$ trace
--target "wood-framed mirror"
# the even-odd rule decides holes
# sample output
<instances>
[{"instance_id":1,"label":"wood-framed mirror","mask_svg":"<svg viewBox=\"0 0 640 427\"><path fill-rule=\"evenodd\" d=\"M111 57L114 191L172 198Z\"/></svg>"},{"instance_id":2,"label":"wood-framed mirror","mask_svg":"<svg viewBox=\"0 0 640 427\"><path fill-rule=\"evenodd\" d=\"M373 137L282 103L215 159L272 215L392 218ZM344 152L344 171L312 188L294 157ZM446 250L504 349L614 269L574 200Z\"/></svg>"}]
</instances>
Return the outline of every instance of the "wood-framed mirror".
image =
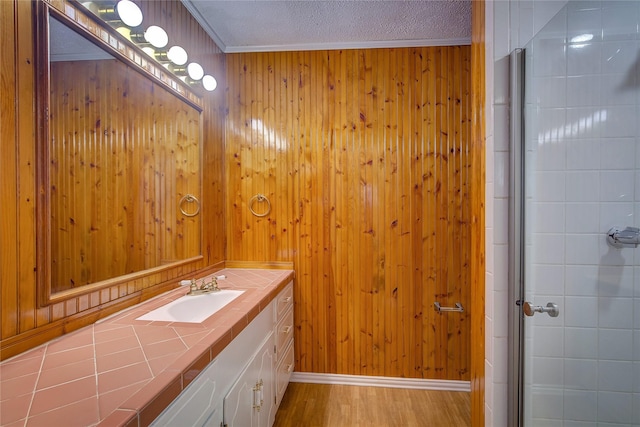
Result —
<instances>
[{"instance_id":1,"label":"wood-framed mirror","mask_svg":"<svg viewBox=\"0 0 640 427\"><path fill-rule=\"evenodd\" d=\"M202 224L200 206L202 179L201 109L196 95L158 70L139 48L123 39L116 31L66 4L63 12L41 0L36 4L37 96L37 107L40 125L37 150L37 177L40 196L37 206L37 280L40 305L47 305L100 289L197 262L202 260Z\"/></svg>"}]
</instances>

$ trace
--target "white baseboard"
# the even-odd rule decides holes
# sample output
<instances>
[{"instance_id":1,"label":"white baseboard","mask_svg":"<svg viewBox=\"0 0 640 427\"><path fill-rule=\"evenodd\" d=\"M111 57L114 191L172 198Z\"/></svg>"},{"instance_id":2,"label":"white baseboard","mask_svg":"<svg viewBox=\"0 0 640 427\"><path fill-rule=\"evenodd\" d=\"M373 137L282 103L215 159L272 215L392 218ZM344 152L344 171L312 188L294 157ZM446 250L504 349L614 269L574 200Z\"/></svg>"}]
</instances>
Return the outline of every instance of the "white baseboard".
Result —
<instances>
[{"instance_id":1,"label":"white baseboard","mask_svg":"<svg viewBox=\"0 0 640 427\"><path fill-rule=\"evenodd\" d=\"M432 390L451 391L470 392L470 381L448 380L418 379L393 377L369 376L363 376L336 374L321 374L315 373L293 372L290 381L303 383L332 384L362 386L371 386L396 388Z\"/></svg>"}]
</instances>

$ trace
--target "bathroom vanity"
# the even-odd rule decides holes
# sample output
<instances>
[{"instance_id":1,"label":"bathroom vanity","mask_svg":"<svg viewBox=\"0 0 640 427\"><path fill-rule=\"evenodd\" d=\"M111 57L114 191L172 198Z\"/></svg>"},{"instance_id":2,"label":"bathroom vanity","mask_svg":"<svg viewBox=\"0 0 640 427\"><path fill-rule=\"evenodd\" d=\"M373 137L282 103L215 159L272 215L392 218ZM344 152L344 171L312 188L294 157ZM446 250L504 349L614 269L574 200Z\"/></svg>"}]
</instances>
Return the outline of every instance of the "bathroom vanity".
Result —
<instances>
[{"instance_id":1,"label":"bathroom vanity","mask_svg":"<svg viewBox=\"0 0 640 427\"><path fill-rule=\"evenodd\" d=\"M293 270L274 269L226 268L214 273L227 278L217 282L222 290L243 290L241 294L205 320L192 322L141 320L146 314L184 297L190 287L183 286L0 363L0 378L3 393L2 423L86 426L208 425L265 426L271 425L294 366L293 337Z\"/></svg>"},{"instance_id":2,"label":"bathroom vanity","mask_svg":"<svg viewBox=\"0 0 640 427\"><path fill-rule=\"evenodd\" d=\"M251 322L237 337L233 339L164 412L153 422L152 426L218 426L222 425L248 427L271 426L275 419L275 414L290 378L293 366L293 282L289 283Z\"/></svg>"}]
</instances>

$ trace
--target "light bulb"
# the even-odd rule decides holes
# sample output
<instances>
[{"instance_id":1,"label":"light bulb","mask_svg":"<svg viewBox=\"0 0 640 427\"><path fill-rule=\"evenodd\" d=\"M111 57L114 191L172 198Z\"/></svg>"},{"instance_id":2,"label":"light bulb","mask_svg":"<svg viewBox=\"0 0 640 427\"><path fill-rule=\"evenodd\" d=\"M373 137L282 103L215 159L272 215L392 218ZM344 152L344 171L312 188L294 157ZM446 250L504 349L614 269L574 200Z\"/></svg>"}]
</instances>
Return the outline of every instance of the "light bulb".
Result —
<instances>
[{"instance_id":1,"label":"light bulb","mask_svg":"<svg viewBox=\"0 0 640 427\"><path fill-rule=\"evenodd\" d=\"M204 75L204 71L201 65L197 63L193 62L194 63L190 63L187 67L187 71L188 75L191 79L196 81L201 79Z\"/></svg>"},{"instance_id":2,"label":"light bulb","mask_svg":"<svg viewBox=\"0 0 640 427\"><path fill-rule=\"evenodd\" d=\"M136 4L129 0L121 0L116 4L115 8L120 19L124 24L130 27L137 27L142 23L143 17L141 9Z\"/></svg>"},{"instance_id":3,"label":"light bulb","mask_svg":"<svg viewBox=\"0 0 640 427\"><path fill-rule=\"evenodd\" d=\"M216 80L213 76L209 75L205 75L202 79L202 83L204 88L208 91L212 91L216 89L217 85L217 81Z\"/></svg>"},{"instance_id":4,"label":"light bulb","mask_svg":"<svg viewBox=\"0 0 640 427\"><path fill-rule=\"evenodd\" d=\"M183 65L187 63L188 57L187 52L181 47L176 45L171 47L167 53L168 59L172 62L177 65Z\"/></svg>"},{"instance_id":5,"label":"light bulb","mask_svg":"<svg viewBox=\"0 0 640 427\"><path fill-rule=\"evenodd\" d=\"M144 36L145 40L153 46L157 48L161 48L165 47L168 43L168 36L164 29L156 25L152 25L145 30Z\"/></svg>"}]
</instances>

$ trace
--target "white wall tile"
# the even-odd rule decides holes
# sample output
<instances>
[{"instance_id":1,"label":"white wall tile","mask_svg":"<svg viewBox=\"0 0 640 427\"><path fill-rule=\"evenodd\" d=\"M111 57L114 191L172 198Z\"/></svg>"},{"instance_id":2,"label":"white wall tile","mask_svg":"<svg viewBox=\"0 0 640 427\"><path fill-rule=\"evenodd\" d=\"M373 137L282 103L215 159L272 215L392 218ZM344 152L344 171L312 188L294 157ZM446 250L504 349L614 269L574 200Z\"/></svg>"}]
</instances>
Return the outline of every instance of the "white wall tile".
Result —
<instances>
[{"instance_id":1,"label":"white wall tile","mask_svg":"<svg viewBox=\"0 0 640 427\"><path fill-rule=\"evenodd\" d=\"M585 359L564 358L564 378L563 376L564 387L576 390L595 390L598 384L598 379L597 360Z\"/></svg>"},{"instance_id":2,"label":"white wall tile","mask_svg":"<svg viewBox=\"0 0 640 427\"><path fill-rule=\"evenodd\" d=\"M564 203L539 203L535 205L536 209L535 221L534 225L536 232L543 233L561 233L565 231L565 207Z\"/></svg>"},{"instance_id":3,"label":"white wall tile","mask_svg":"<svg viewBox=\"0 0 640 427\"><path fill-rule=\"evenodd\" d=\"M600 151L601 155L601 168L606 170L635 169L636 147L636 142L634 138L608 138L601 141L601 147ZM637 186L636 184L636 194L638 194ZM637 196L635 200L640 200Z\"/></svg>"},{"instance_id":4,"label":"white wall tile","mask_svg":"<svg viewBox=\"0 0 640 427\"><path fill-rule=\"evenodd\" d=\"M603 42L601 51L602 69L603 74L615 74L627 76L633 76L637 74L636 67L636 61L638 49L638 41L634 40Z\"/></svg>"},{"instance_id":5,"label":"white wall tile","mask_svg":"<svg viewBox=\"0 0 640 427\"><path fill-rule=\"evenodd\" d=\"M565 390L563 398L564 404L564 412L563 417L570 420L579 421L588 421L595 420L597 416L597 393L593 391L577 390Z\"/></svg>"},{"instance_id":6,"label":"white wall tile","mask_svg":"<svg viewBox=\"0 0 640 427\"><path fill-rule=\"evenodd\" d=\"M601 105L602 93L602 80L600 75L580 75L578 76L571 76L566 78L566 103L568 107L589 106L597 106Z\"/></svg>"},{"instance_id":7,"label":"white wall tile","mask_svg":"<svg viewBox=\"0 0 640 427\"><path fill-rule=\"evenodd\" d=\"M570 297L565 297L564 318L565 326L587 328L594 328L598 326L598 297L582 297L572 296Z\"/></svg>"},{"instance_id":8,"label":"white wall tile","mask_svg":"<svg viewBox=\"0 0 640 427\"><path fill-rule=\"evenodd\" d=\"M603 127L602 131L604 136L608 138L631 137L635 137L637 134L636 126L638 121L638 110L636 106L632 105L624 105L622 106L614 106L606 107L606 119L603 123Z\"/></svg>"},{"instance_id":9,"label":"white wall tile","mask_svg":"<svg viewBox=\"0 0 640 427\"><path fill-rule=\"evenodd\" d=\"M601 235L585 234L566 234L566 242L565 255L564 259L567 264L596 265L600 262L599 242L605 238Z\"/></svg>"},{"instance_id":10,"label":"white wall tile","mask_svg":"<svg viewBox=\"0 0 640 427\"><path fill-rule=\"evenodd\" d=\"M560 296L564 295L565 265L560 265L537 264L532 266L533 270L533 275L532 273L535 289L535 293L538 294L554 296Z\"/></svg>"},{"instance_id":11,"label":"white wall tile","mask_svg":"<svg viewBox=\"0 0 640 427\"><path fill-rule=\"evenodd\" d=\"M599 361L597 370L598 374L598 389L604 391L633 392L634 377L630 374L633 372L633 363L630 361L604 361Z\"/></svg>"},{"instance_id":12,"label":"white wall tile","mask_svg":"<svg viewBox=\"0 0 640 427\"><path fill-rule=\"evenodd\" d=\"M598 295L604 297L621 297L628 298L633 297L634 291L634 268L630 266L603 266L598 267Z\"/></svg>"},{"instance_id":13,"label":"white wall tile","mask_svg":"<svg viewBox=\"0 0 640 427\"><path fill-rule=\"evenodd\" d=\"M635 193L635 174L633 170L623 170L619 171L600 171L600 200L604 202L618 202L633 201ZM631 213L633 212L631 206L629 206Z\"/></svg>"},{"instance_id":14,"label":"white wall tile","mask_svg":"<svg viewBox=\"0 0 640 427\"><path fill-rule=\"evenodd\" d=\"M603 5L602 15L603 31L603 40L607 41L614 40L626 40L633 39L638 33L638 19L639 9L637 1L625 1L621 2L605 2Z\"/></svg>"},{"instance_id":15,"label":"white wall tile","mask_svg":"<svg viewBox=\"0 0 640 427\"><path fill-rule=\"evenodd\" d=\"M598 315L598 327L603 328L614 328L633 329L633 307L633 300L629 298L600 297L598 300L598 305L597 309Z\"/></svg>"},{"instance_id":16,"label":"white wall tile","mask_svg":"<svg viewBox=\"0 0 640 427\"><path fill-rule=\"evenodd\" d=\"M535 241L533 257L532 262L538 264L563 264L565 255L565 239L563 234L547 234L545 235L537 235L534 237Z\"/></svg>"},{"instance_id":17,"label":"white wall tile","mask_svg":"<svg viewBox=\"0 0 640 427\"><path fill-rule=\"evenodd\" d=\"M532 412L536 418L545 419L556 419L561 420L563 412L563 394L561 389L547 388L544 389L540 388L535 388L532 392ZM537 420L534 425L540 425Z\"/></svg>"},{"instance_id":18,"label":"white wall tile","mask_svg":"<svg viewBox=\"0 0 640 427\"><path fill-rule=\"evenodd\" d=\"M532 339L537 343L531 351L533 356L546 357L562 357L563 355L565 338L563 328L555 326L551 327L547 326L534 326ZM535 323L540 316L535 316L529 320Z\"/></svg>"},{"instance_id":19,"label":"white wall tile","mask_svg":"<svg viewBox=\"0 0 640 427\"><path fill-rule=\"evenodd\" d=\"M598 329L598 355L600 359L617 360L632 360L633 354L633 330L609 329Z\"/></svg>"},{"instance_id":20,"label":"white wall tile","mask_svg":"<svg viewBox=\"0 0 640 427\"><path fill-rule=\"evenodd\" d=\"M495 276L494 274L495 282L494 291L508 292L509 288L508 270L509 260L509 250L508 245L496 245L494 248L494 254Z\"/></svg>"},{"instance_id":21,"label":"white wall tile","mask_svg":"<svg viewBox=\"0 0 640 427\"><path fill-rule=\"evenodd\" d=\"M543 387L559 387L563 386L564 370L564 358L532 357L533 372L532 374L537 384Z\"/></svg>"},{"instance_id":22,"label":"white wall tile","mask_svg":"<svg viewBox=\"0 0 640 427\"><path fill-rule=\"evenodd\" d=\"M579 76L589 74L600 74L602 69L602 63L601 59L602 51L602 44L598 42L588 42L586 43L570 45L567 51L567 72L568 76Z\"/></svg>"},{"instance_id":23,"label":"white wall tile","mask_svg":"<svg viewBox=\"0 0 640 427\"><path fill-rule=\"evenodd\" d=\"M494 152L509 152L510 136L509 123L509 107L506 105L496 105L495 110L494 142Z\"/></svg>"},{"instance_id":24,"label":"white wall tile","mask_svg":"<svg viewBox=\"0 0 640 427\"><path fill-rule=\"evenodd\" d=\"M600 269L596 266L586 266L570 265L565 267L566 282L565 283L565 295L582 296L598 296Z\"/></svg>"},{"instance_id":25,"label":"white wall tile","mask_svg":"<svg viewBox=\"0 0 640 427\"><path fill-rule=\"evenodd\" d=\"M566 201L571 202L600 202L600 173L597 171L573 171L566 174Z\"/></svg>"},{"instance_id":26,"label":"white wall tile","mask_svg":"<svg viewBox=\"0 0 640 427\"><path fill-rule=\"evenodd\" d=\"M634 226L636 222L635 216L636 204L632 203L617 202L611 202L609 203L602 203L600 207L600 213L601 221L599 229L599 233L602 233L602 244L606 241L604 234L608 232L611 228L615 227L622 230L628 226ZM636 252L627 250L629 248L614 248L608 245L600 244L608 251L616 250L622 253L628 254L630 251L632 256L636 253ZM631 261L632 257L627 258ZM625 258L624 262L628 262Z\"/></svg>"},{"instance_id":27,"label":"white wall tile","mask_svg":"<svg viewBox=\"0 0 640 427\"><path fill-rule=\"evenodd\" d=\"M496 152L494 156L494 186L495 196L505 198L509 197L509 152Z\"/></svg>"},{"instance_id":28,"label":"white wall tile","mask_svg":"<svg viewBox=\"0 0 640 427\"><path fill-rule=\"evenodd\" d=\"M600 231L600 205L596 203L567 203L566 206L565 230L569 233L596 233Z\"/></svg>"},{"instance_id":29,"label":"white wall tile","mask_svg":"<svg viewBox=\"0 0 640 427\"><path fill-rule=\"evenodd\" d=\"M568 175L562 172L548 171L537 173L535 177L535 186L526 190L530 194L535 194L535 198L541 202L564 202L566 198L565 186L567 191L575 191L579 193L574 196L577 199L593 199L593 191L589 192L585 190L575 181L581 178L577 177L572 181L568 181ZM597 174L595 176L583 177L596 183ZM596 201L594 200L573 200L576 201Z\"/></svg>"},{"instance_id":30,"label":"white wall tile","mask_svg":"<svg viewBox=\"0 0 640 427\"><path fill-rule=\"evenodd\" d=\"M568 170L596 170L600 168L600 162L601 156L600 149L601 145L599 139L574 139L576 140L567 141L567 163L566 165Z\"/></svg>"},{"instance_id":31,"label":"white wall tile","mask_svg":"<svg viewBox=\"0 0 640 427\"><path fill-rule=\"evenodd\" d=\"M565 348L564 357L569 358L597 359L598 355L598 330L595 328L581 328L565 327Z\"/></svg>"},{"instance_id":32,"label":"white wall tile","mask_svg":"<svg viewBox=\"0 0 640 427\"><path fill-rule=\"evenodd\" d=\"M598 421L617 423L631 423L633 416L633 402L631 393L598 392L598 401L597 405L598 415Z\"/></svg>"}]
</instances>

